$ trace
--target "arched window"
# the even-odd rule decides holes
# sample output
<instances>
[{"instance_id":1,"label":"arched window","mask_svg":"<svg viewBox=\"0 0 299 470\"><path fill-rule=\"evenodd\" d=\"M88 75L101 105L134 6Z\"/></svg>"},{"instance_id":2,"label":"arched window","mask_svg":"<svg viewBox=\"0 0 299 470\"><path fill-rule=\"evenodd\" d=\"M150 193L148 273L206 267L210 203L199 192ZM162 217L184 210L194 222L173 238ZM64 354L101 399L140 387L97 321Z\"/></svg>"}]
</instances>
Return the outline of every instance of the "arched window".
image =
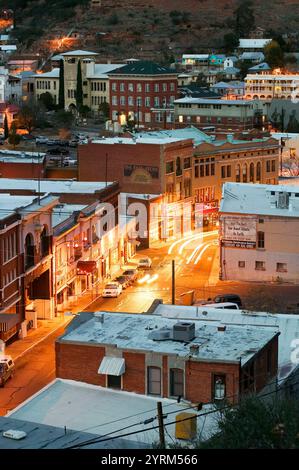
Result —
<instances>
[{"instance_id":1,"label":"arched window","mask_svg":"<svg viewBox=\"0 0 299 470\"><path fill-rule=\"evenodd\" d=\"M250 163L250 168L249 172L250 176L250 182L254 182L254 164L252 163Z\"/></svg>"},{"instance_id":2,"label":"arched window","mask_svg":"<svg viewBox=\"0 0 299 470\"><path fill-rule=\"evenodd\" d=\"M28 233L25 239L25 248L24 252L25 264L25 269L29 269L30 267L34 266L34 239L32 234L30 233Z\"/></svg>"},{"instance_id":3,"label":"arched window","mask_svg":"<svg viewBox=\"0 0 299 470\"><path fill-rule=\"evenodd\" d=\"M243 172L242 170L243 176L243 183L247 183L247 179L248 177L247 172L248 174L248 168L246 162L243 166Z\"/></svg>"},{"instance_id":4,"label":"arched window","mask_svg":"<svg viewBox=\"0 0 299 470\"><path fill-rule=\"evenodd\" d=\"M259 182L261 181L261 164L262 163L258 162L256 168L256 181Z\"/></svg>"},{"instance_id":5,"label":"arched window","mask_svg":"<svg viewBox=\"0 0 299 470\"><path fill-rule=\"evenodd\" d=\"M240 182L241 180L241 168L239 164L237 164L236 167L236 182Z\"/></svg>"},{"instance_id":6,"label":"arched window","mask_svg":"<svg viewBox=\"0 0 299 470\"><path fill-rule=\"evenodd\" d=\"M50 246L49 241L48 230L47 226L44 226L40 236L41 250L41 256L44 257L48 255L49 253L49 248Z\"/></svg>"}]
</instances>

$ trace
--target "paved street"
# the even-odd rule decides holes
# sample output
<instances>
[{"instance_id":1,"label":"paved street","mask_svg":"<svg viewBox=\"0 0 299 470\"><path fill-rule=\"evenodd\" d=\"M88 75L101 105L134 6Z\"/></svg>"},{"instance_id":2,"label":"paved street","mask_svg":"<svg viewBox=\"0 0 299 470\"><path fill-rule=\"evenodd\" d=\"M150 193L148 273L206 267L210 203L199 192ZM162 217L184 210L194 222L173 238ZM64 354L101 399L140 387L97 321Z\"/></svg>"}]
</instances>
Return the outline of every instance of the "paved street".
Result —
<instances>
[{"instance_id":1,"label":"paved street","mask_svg":"<svg viewBox=\"0 0 299 470\"><path fill-rule=\"evenodd\" d=\"M63 333L65 327L61 327L43 341L38 344L20 358L16 360L16 368L14 376L6 383L4 388L0 388L0 415L4 415L27 399L49 383L55 379L55 352L54 343L57 337ZM6 351L9 355L9 346Z\"/></svg>"}]
</instances>

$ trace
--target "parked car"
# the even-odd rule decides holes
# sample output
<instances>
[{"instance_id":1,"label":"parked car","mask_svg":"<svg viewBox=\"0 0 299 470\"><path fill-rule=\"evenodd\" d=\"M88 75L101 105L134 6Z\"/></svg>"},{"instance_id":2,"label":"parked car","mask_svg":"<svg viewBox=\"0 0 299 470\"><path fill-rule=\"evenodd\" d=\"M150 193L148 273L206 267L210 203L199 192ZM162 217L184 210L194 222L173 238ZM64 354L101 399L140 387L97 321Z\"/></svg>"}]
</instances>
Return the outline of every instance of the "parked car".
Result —
<instances>
[{"instance_id":1,"label":"parked car","mask_svg":"<svg viewBox=\"0 0 299 470\"><path fill-rule=\"evenodd\" d=\"M47 142L47 146L51 146L58 145L57 142L57 140L51 139L50 138Z\"/></svg>"},{"instance_id":2,"label":"parked car","mask_svg":"<svg viewBox=\"0 0 299 470\"><path fill-rule=\"evenodd\" d=\"M53 148L55 149L51 149L47 150L47 154L50 155L67 155L65 156L69 155L69 150L65 149L57 148Z\"/></svg>"},{"instance_id":3,"label":"parked car","mask_svg":"<svg viewBox=\"0 0 299 470\"><path fill-rule=\"evenodd\" d=\"M57 145L64 147L69 145L69 141L67 140L58 140L57 143Z\"/></svg>"},{"instance_id":4,"label":"parked car","mask_svg":"<svg viewBox=\"0 0 299 470\"><path fill-rule=\"evenodd\" d=\"M11 356L3 356L0 360L0 387L3 387L8 379L12 377L15 369L15 366Z\"/></svg>"},{"instance_id":5,"label":"parked car","mask_svg":"<svg viewBox=\"0 0 299 470\"><path fill-rule=\"evenodd\" d=\"M47 144L49 139L47 137L41 136L37 136L35 139L36 144Z\"/></svg>"},{"instance_id":6,"label":"parked car","mask_svg":"<svg viewBox=\"0 0 299 470\"><path fill-rule=\"evenodd\" d=\"M239 310L239 306L235 303L227 302L222 302L224 303L217 302L219 303L206 303L208 304L196 303L192 305L203 307L206 308L226 309L228 309Z\"/></svg>"},{"instance_id":7,"label":"parked car","mask_svg":"<svg viewBox=\"0 0 299 470\"><path fill-rule=\"evenodd\" d=\"M76 148L78 145L78 140L70 140L68 144L70 146L68 147Z\"/></svg>"},{"instance_id":8,"label":"parked car","mask_svg":"<svg viewBox=\"0 0 299 470\"><path fill-rule=\"evenodd\" d=\"M121 294L122 290L122 285L117 282L112 282L108 284L107 283L103 290L102 297L106 298L107 297L117 297Z\"/></svg>"},{"instance_id":9,"label":"parked car","mask_svg":"<svg viewBox=\"0 0 299 470\"><path fill-rule=\"evenodd\" d=\"M121 274L128 277L131 281L132 282L136 281L138 277L138 271L135 269L129 269L125 271Z\"/></svg>"},{"instance_id":10,"label":"parked car","mask_svg":"<svg viewBox=\"0 0 299 470\"><path fill-rule=\"evenodd\" d=\"M114 280L117 281L120 285L121 283L122 288L125 289L130 286L132 282L131 281L129 277L130 276L120 275Z\"/></svg>"},{"instance_id":11,"label":"parked car","mask_svg":"<svg viewBox=\"0 0 299 470\"><path fill-rule=\"evenodd\" d=\"M213 300L216 304L217 303L229 302L237 304L240 308L242 307L242 303L241 299L238 295L234 294L222 294L215 296Z\"/></svg>"},{"instance_id":12,"label":"parked car","mask_svg":"<svg viewBox=\"0 0 299 470\"><path fill-rule=\"evenodd\" d=\"M147 269L151 268L152 264L152 260L148 257L143 257L145 258L141 258L138 262L138 269Z\"/></svg>"},{"instance_id":13,"label":"parked car","mask_svg":"<svg viewBox=\"0 0 299 470\"><path fill-rule=\"evenodd\" d=\"M75 166L77 165L77 161L76 159L72 159L66 156L63 161L63 166L66 167L71 166Z\"/></svg>"}]
</instances>

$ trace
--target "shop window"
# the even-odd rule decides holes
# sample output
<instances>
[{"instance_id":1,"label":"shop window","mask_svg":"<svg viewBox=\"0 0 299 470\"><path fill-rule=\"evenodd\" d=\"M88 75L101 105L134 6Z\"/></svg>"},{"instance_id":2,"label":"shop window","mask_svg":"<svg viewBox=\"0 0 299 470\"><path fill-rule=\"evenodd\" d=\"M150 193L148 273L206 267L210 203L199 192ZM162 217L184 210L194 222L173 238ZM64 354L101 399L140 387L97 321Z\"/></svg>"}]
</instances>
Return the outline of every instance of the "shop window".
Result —
<instances>
[{"instance_id":1,"label":"shop window","mask_svg":"<svg viewBox=\"0 0 299 470\"><path fill-rule=\"evenodd\" d=\"M172 161L168 162L166 162L166 174L173 173L174 171L174 162Z\"/></svg>"},{"instance_id":2,"label":"shop window","mask_svg":"<svg viewBox=\"0 0 299 470\"><path fill-rule=\"evenodd\" d=\"M265 263L264 261L256 261L255 264L255 270L265 271L266 270Z\"/></svg>"}]
</instances>

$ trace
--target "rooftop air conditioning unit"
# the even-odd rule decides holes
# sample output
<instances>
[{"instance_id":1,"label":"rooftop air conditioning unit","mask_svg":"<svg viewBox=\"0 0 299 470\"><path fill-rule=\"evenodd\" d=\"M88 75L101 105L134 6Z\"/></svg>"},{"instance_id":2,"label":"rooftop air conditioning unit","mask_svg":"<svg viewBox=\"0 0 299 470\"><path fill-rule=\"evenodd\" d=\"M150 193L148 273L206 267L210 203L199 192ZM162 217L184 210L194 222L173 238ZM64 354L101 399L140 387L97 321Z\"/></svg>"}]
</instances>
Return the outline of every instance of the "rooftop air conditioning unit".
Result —
<instances>
[{"instance_id":1,"label":"rooftop air conditioning unit","mask_svg":"<svg viewBox=\"0 0 299 470\"><path fill-rule=\"evenodd\" d=\"M192 341L195 337L195 323L189 322L177 322L173 327L173 340L177 341L188 342Z\"/></svg>"},{"instance_id":2,"label":"rooftop air conditioning unit","mask_svg":"<svg viewBox=\"0 0 299 470\"><path fill-rule=\"evenodd\" d=\"M161 328L161 329L154 331L150 332L149 335L149 339L151 339L154 341L160 341L172 339L172 330L169 328Z\"/></svg>"}]
</instances>

